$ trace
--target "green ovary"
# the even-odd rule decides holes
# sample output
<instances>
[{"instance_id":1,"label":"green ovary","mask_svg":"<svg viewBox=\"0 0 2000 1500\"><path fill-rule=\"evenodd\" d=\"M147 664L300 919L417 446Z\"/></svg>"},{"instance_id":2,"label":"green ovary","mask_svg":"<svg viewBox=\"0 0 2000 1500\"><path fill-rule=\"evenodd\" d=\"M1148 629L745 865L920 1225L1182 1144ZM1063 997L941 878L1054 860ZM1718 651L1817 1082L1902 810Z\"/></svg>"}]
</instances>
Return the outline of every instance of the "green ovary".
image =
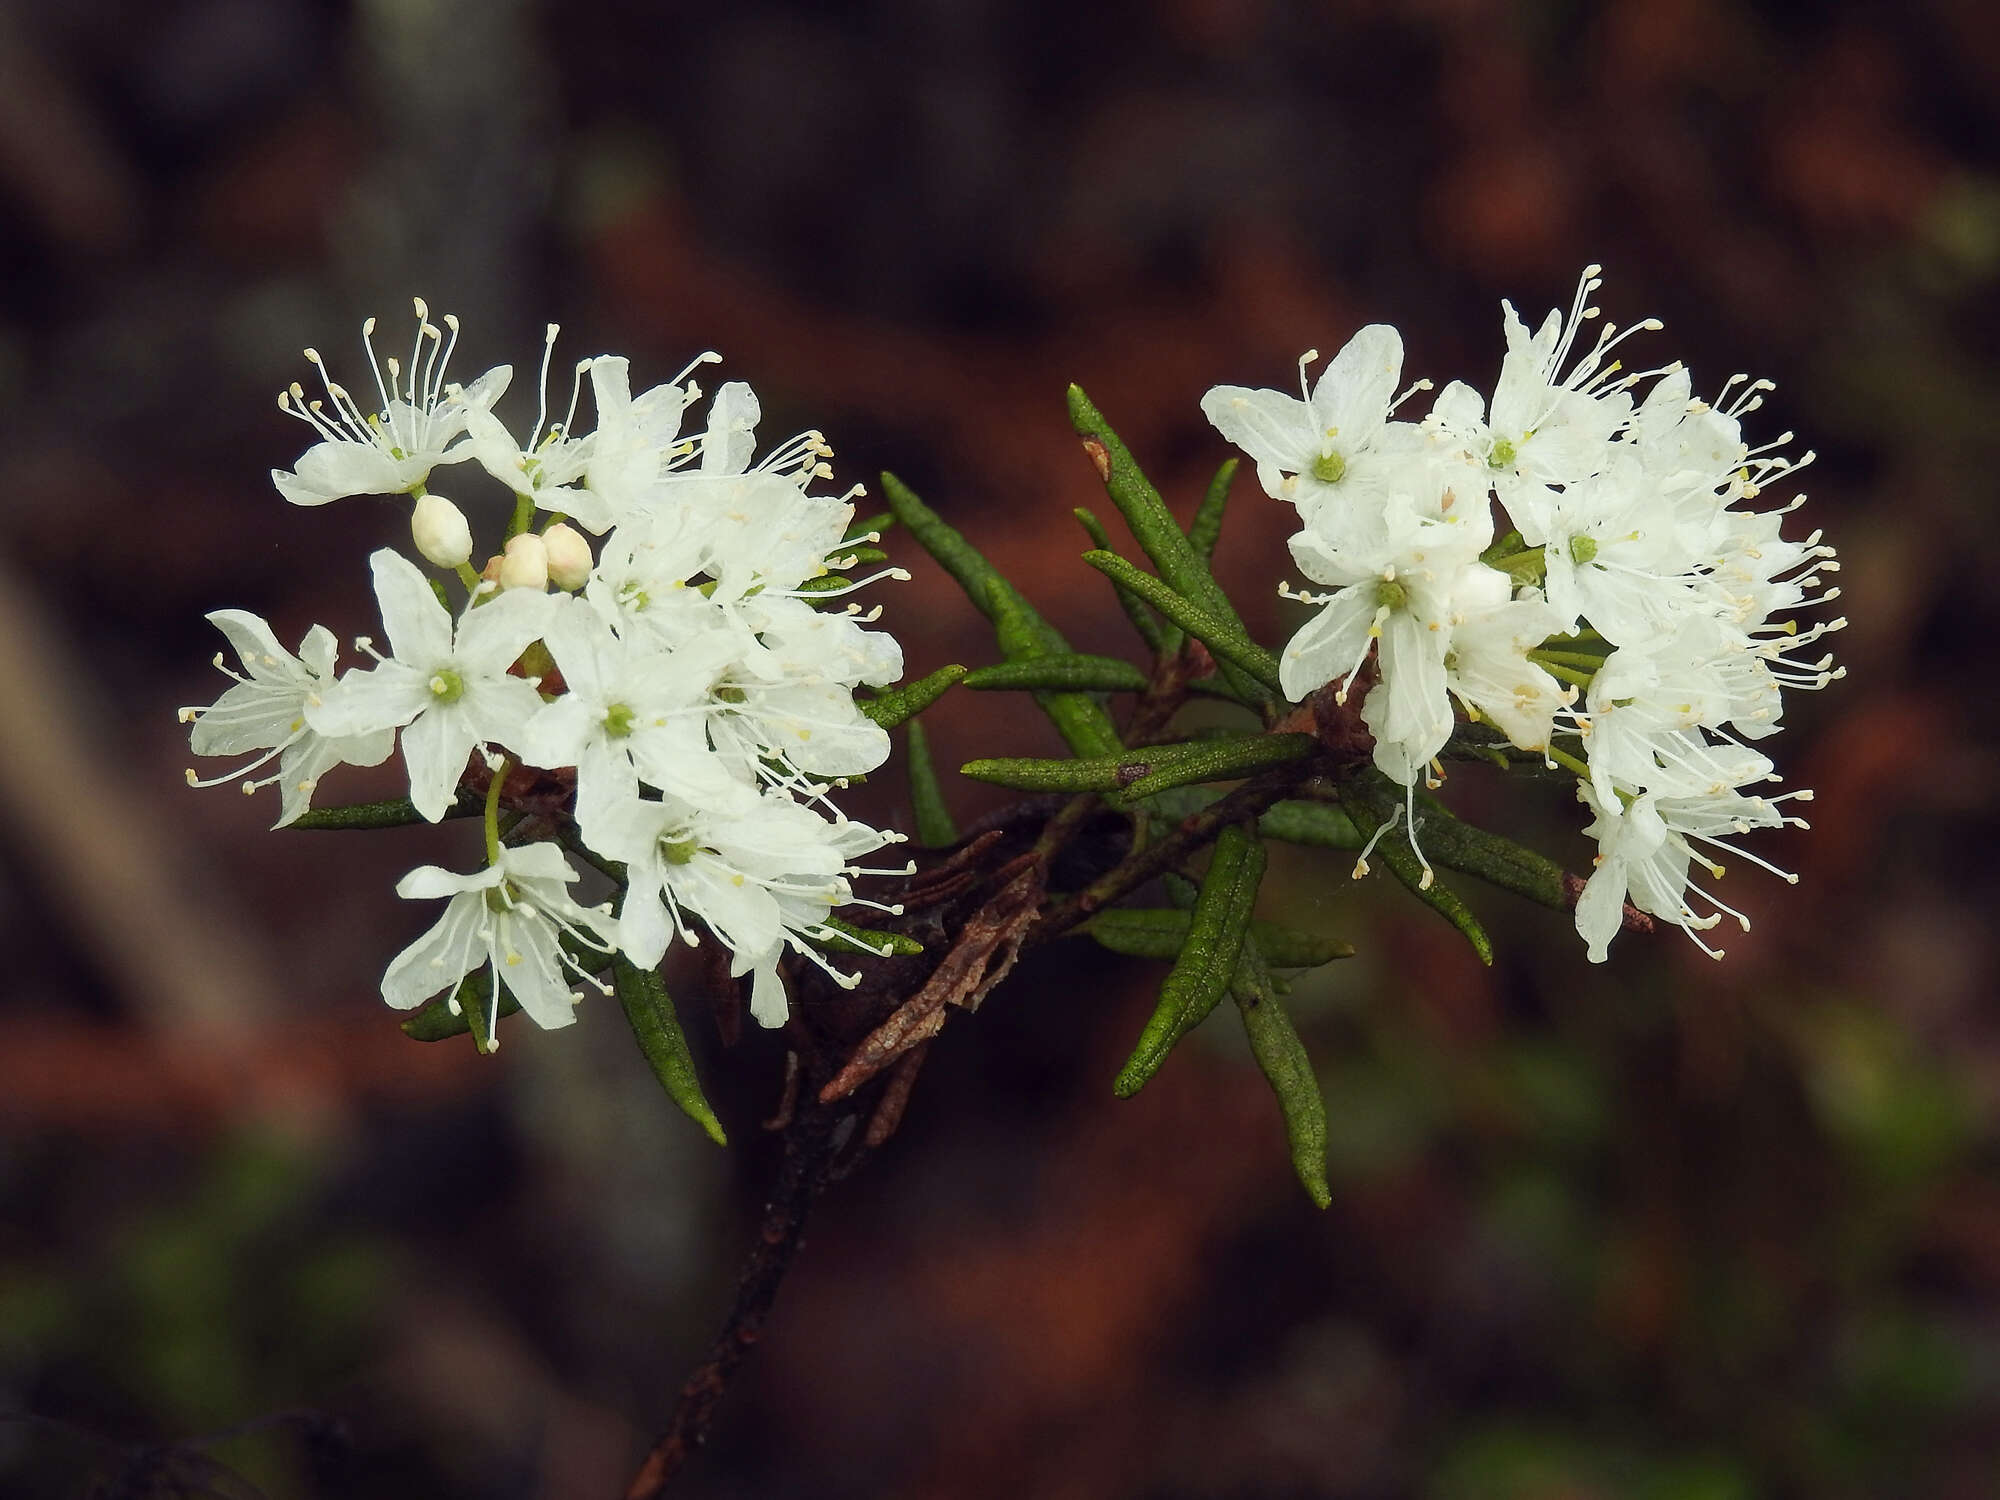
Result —
<instances>
[{"instance_id":1,"label":"green ovary","mask_svg":"<svg viewBox=\"0 0 2000 1500\"><path fill-rule=\"evenodd\" d=\"M608 738L618 739L628 737L632 732L637 716L627 704L609 704L601 723Z\"/></svg>"},{"instance_id":2,"label":"green ovary","mask_svg":"<svg viewBox=\"0 0 2000 1500\"><path fill-rule=\"evenodd\" d=\"M1409 591L1403 584L1394 579L1386 578L1379 581L1376 586L1376 596L1378 605L1393 612L1405 608L1409 601Z\"/></svg>"},{"instance_id":3,"label":"green ovary","mask_svg":"<svg viewBox=\"0 0 2000 1500\"><path fill-rule=\"evenodd\" d=\"M699 841L692 839L678 841L662 840L660 844L661 855L669 864L684 865L690 862L700 850Z\"/></svg>"},{"instance_id":4,"label":"green ovary","mask_svg":"<svg viewBox=\"0 0 2000 1500\"><path fill-rule=\"evenodd\" d=\"M1598 552L1598 544L1595 539L1586 535L1576 535L1570 539L1568 550L1573 562L1580 566L1588 564L1594 560Z\"/></svg>"},{"instance_id":5,"label":"green ovary","mask_svg":"<svg viewBox=\"0 0 2000 1500\"><path fill-rule=\"evenodd\" d=\"M489 888L484 892L484 901L489 911L498 914L507 913L518 901L518 894L508 883L504 882L500 885Z\"/></svg>"},{"instance_id":6,"label":"green ovary","mask_svg":"<svg viewBox=\"0 0 2000 1500\"><path fill-rule=\"evenodd\" d=\"M1503 438L1496 440L1489 459L1489 466L1496 470L1503 470L1513 466L1517 457L1517 450L1515 445L1510 439Z\"/></svg>"},{"instance_id":7,"label":"green ovary","mask_svg":"<svg viewBox=\"0 0 2000 1500\"><path fill-rule=\"evenodd\" d=\"M1311 467L1311 474L1318 481L1329 484L1338 483L1343 477L1347 467L1343 456L1336 452L1327 452L1315 459Z\"/></svg>"},{"instance_id":8,"label":"green ovary","mask_svg":"<svg viewBox=\"0 0 2000 1500\"><path fill-rule=\"evenodd\" d=\"M457 702L464 695L465 687L462 676L447 667L434 673L428 683L429 691L439 703L448 704Z\"/></svg>"}]
</instances>

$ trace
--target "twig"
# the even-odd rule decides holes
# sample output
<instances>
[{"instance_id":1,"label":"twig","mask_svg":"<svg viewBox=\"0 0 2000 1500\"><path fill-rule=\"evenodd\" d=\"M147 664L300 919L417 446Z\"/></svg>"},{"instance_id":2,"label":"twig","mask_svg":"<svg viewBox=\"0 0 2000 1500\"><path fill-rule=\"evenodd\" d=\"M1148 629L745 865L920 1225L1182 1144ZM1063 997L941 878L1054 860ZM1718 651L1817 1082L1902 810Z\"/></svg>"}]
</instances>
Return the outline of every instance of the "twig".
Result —
<instances>
[{"instance_id":1,"label":"twig","mask_svg":"<svg viewBox=\"0 0 2000 1500\"><path fill-rule=\"evenodd\" d=\"M730 1316L707 1356L682 1387L667 1429L654 1445L625 1492L625 1500L656 1500L691 1453L707 1441L716 1406L746 1354L758 1341L783 1280L801 1244L811 1206L825 1185L836 1148L836 1126L844 1111L804 1101L786 1129L784 1160L755 1244L740 1279Z\"/></svg>"}]
</instances>

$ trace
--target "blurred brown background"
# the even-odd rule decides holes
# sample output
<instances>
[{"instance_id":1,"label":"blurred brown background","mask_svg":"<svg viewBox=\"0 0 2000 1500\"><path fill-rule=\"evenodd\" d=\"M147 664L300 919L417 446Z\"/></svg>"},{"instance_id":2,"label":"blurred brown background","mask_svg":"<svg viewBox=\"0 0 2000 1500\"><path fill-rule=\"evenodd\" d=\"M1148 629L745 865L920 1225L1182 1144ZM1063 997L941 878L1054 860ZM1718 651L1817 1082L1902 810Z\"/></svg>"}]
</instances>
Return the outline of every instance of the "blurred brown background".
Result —
<instances>
[{"instance_id":1,"label":"blurred brown background","mask_svg":"<svg viewBox=\"0 0 2000 1500\"><path fill-rule=\"evenodd\" d=\"M1601 260L1608 317L1667 319L1648 350L1692 363L1700 390L1743 368L1781 382L1756 431L1818 449L1806 512L1844 551L1847 683L1793 704L1780 766L1819 793L1812 830L1759 846L1804 879L1729 882L1759 924L1715 967L1675 936L1624 939L1602 969L1556 916L1473 891L1503 956L1491 971L1402 895L1301 860L1270 912L1351 936L1363 954L1294 996L1332 1111L1336 1202L1319 1215L1289 1179L1272 1103L1228 1022L1204 1030L1137 1101L1114 1103L1108 1082L1148 1003L1137 979L1082 949L1047 953L935 1048L901 1137L825 1203L775 1322L680 1491L692 1497L1424 1497L1433 1500L1983 1497L2000 1491L2000 1037L1995 1024L1992 671L2000 255L2000 12L1977 0L1792 5L1744 0L1369 4L891 0L855 6L496 0L82 0L0 9L0 427L10 459L0 563L6 980L0 1003L0 1470L5 1494L238 1493L203 1454L278 1497L550 1497L614 1494L718 1320L773 1163L756 1124L775 1104L780 1056L768 1037L697 1045L734 1146L715 1151L660 1098L611 1009L546 1037L517 1027L496 1059L406 1041L374 993L382 964L431 918L390 893L409 866L470 858L467 830L269 835L275 798L186 790L178 705L216 696L206 609L256 608L291 642L315 619L348 636L373 629L364 555L403 538L401 511L367 499L293 510L267 484L307 438L272 402L314 343L353 384L359 319L399 330L412 292L465 319L461 378L504 358L531 367L545 320L564 323L563 359L611 349L657 380L711 346L765 395L766 437L821 426L852 479L892 466L977 539L1082 646L1126 649L1067 512L1102 497L1064 422L1063 384L1081 381L1183 507L1224 452L1195 405L1213 382L1289 385L1296 355L1379 319L1403 328L1414 373L1491 382L1503 295L1539 314ZM993 655L972 611L920 556L912 584L879 592L917 670ZM1245 482L1217 561L1267 643L1280 641L1283 514ZM1575 810L1465 774L1453 800L1581 865ZM941 760L1054 744L1013 709L961 694L932 716ZM903 818L888 774L865 811Z\"/></svg>"}]
</instances>

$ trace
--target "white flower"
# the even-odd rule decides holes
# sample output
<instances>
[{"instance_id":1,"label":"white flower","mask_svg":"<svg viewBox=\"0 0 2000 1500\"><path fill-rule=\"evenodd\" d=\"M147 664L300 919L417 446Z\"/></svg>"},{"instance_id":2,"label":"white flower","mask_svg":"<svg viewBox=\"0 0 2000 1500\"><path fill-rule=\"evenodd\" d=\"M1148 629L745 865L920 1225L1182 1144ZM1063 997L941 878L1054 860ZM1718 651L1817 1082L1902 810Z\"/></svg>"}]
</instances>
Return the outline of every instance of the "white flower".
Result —
<instances>
[{"instance_id":1,"label":"white flower","mask_svg":"<svg viewBox=\"0 0 2000 1500\"><path fill-rule=\"evenodd\" d=\"M444 317L452 338L446 343L420 298L415 301L419 334L407 370L393 357L378 362L372 343L375 319L363 323L364 340L381 407L370 413L343 387L328 378L319 353L308 348L306 358L320 370L328 404L310 398L297 382L279 397L280 408L310 424L323 440L303 453L294 472L272 470L272 479L283 498L309 507L352 495L410 493L421 487L434 467L458 462L472 454L459 440L472 416L481 413L506 390L512 367L498 365L466 388L447 382L446 373L459 328L455 316Z\"/></svg>"},{"instance_id":2,"label":"white flower","mask_svg":"<svg viewBox=\"0 0 2000 1500\"><path fill-rule=\"evenodd\" d=\"M733 639L716 633L679 651L619 634L585 602L562 599L544 623L544 639L563 677L566 692L540 708L517 741L528 762L547 767L576 766L578 775L577 816L594 848L599 820L609 806L636 797L640 781L696 801L723 794L751 777L751 765L711 752L705 731L711 683L736 649Z\"/></svg>"},{"instance_id":3,"label":"white flower","mask_svg":"<svg viewBox=\"0 0 2000 1500\"><path fill-rule=\"evenodd\" d=\"M609 955L618 927L606 909L588 910L575 903L566 888L579 878L557 846L546 842L501 849L499 862L476 874L460 875L435 866L423 866L403 878L395 889L404 899L451 899L440 921L392 960L381 983L383 998L397 1009L411 1009L483 966L492 981L487 1033L494 1046L500 987L504 986L538 1025L549 1029L572 1024L575 999L564 970L586 978L588 973L561 948L562 937Z\"/></svg>"},{"instance_id":4,"label":"white flower","mask_svg":"<svg viewBox=\"0 0 2000 1500\"><path fill-rule=\"evenodd\" d=\"M1366 491L1370 475L1366 457L1387 429L1404 355L1398 331L1386 325L1370 325L1358 331L1328 365L1309 393L1304 391L1304 368L1318 353L1310 352L1300 360L1301 400L1276 391L1227 386L1214 387L1202 398L1201 409L1220 433L1256 461L1260 482L1270 497L1294 501L1306 509L1337 495Z\"/></svg>"},{"instance_id":5,"label":"white flower","mask_svg":"<svg viewBox=\"0 0 2000 1500\"><path fill-rule=\"evenodd\" d=\"M209 781L198 781L191 770L186 774L190 785L213 785L239 779L277 756L280 770L265 780L244 782L245 792L276 782L281 788L281 812L275 827L292 823L307 810L313 790L326 771L341 763L372 767L386 758L393 747L393 730L385 729L340 736L323 735L307 723L306 706L332 679L337 646L333 634L317 624L308 631L296 656L282 648L263 619L241 610L217 610L207 616L233 644L247 676L229 673L218 653L216 665L237 681L212 706L181 710L182 722L192 723L191 749L202 756L237 755L259 750L265 752L247 764Z\"/></svg>"},{"instance_id":6,"label":"white flower","mask_svg":"<svg viewBox=\"0 0 2000 1500\"><path fill-rule=\"evenodd\" d=\"M632 800L604 823L601 852L626 863L628 886L620 916L622 945L629 958L643 966L656 964L675 934L692 943L689 918L698 918L733 952L732 974L755 973L751 1013L765 1027L782 1025L789 1010L776 962L787 944L825 966L803 937L820 932L832 908L853 901L846 875L859 872L849 861L897 838L846 820L831 821L778 793L759 795L746 788L698 807L670 797L658 802Z\"/></svg>"},{"instance_id":7,"label":"white flower","mask_svg":"<svg viewBox=\"0 0 2000 1500\"><path fill-rule=\"evenodd\" d=\"M1376 739L1375 762L1391 778L1408 787L1449 737L1452 719L1444 660L1452 645L1457 592L1491 534L1490 516L1482 507L1475 515L1437 520L1414 516L1391 517L1392 528L1371 547L1328 548L1310 528L1291 539L1292 556L1309 578L1341 587L1293 637L1279 660L1281 689L1296 702L1327 682L1347 682L1377 644L1381 679L1370 691L1362 713Z\"/></svg>"},{"instance_id":8,"label":"white flower","mask_svg":"<svg viewBox=\"0 0 2000 1500\"><path fill-rule=\"evenodd\" d=\"M1560 628L1559 616L1531 589L1518 599L1510 598L1509 578L1494 568L1468 567L1455 588L1451 641L1443 662L1448 690L1466 704L1473 718L1485 718L1500 728L1514 745L1527 750L1546 749L1557 710L1575 696L1574 688L1565 690L1543 666L1527 659L1527 652L1545 644Z\"/></svg>"},{"instance_id":9,"label":"white flower","mask_svg":"<svg viewBox=\"0 0 2000 1500\"><path fill-rule=\"evenodd\" d=\"M370 557L376 595L393 655L371 670L349 672L306 709L307 721L323 735L355 735L402 726L402 747L411 782L411 801L425 818L437 822L449 806L472 748L486 742L518 747L528 722L542 705L533 684L507 670L546 627L553 596L529 590L510 591L468 609L456 624L419 569L395 552L384 548Z\"/></svg>"},{"instance_id":10,"label":"white flower","mask_svg":"<svg viewBox=\"0 0 2000 1500\"><path fill-rule=\"evenodd\" d=\"M589 469L594 449L594 434L576 435L573 429L582 376L590 362L577 365L569 409L561 423L548 424L547 379L559 325L549 324L546 331L538 385L538 407L535 425L525 443L517 443L507 426L487 408L469 414L467 424L471 453L485 470L518 497L531 500L535 508L570 515L592 532L603 532L614 520L604 500L579 483Z\"/></svg>"}]
</instances>

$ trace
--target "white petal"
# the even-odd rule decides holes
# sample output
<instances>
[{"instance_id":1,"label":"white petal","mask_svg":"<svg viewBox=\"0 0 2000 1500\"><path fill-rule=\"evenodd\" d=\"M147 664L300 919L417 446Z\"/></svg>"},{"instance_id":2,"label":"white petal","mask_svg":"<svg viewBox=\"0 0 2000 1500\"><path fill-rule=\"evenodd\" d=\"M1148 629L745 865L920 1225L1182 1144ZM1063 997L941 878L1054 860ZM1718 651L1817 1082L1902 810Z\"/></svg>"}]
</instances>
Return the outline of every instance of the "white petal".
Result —
<instances>
[{"instance_id":1,"label":"white petal","mask_svg":"<svg viewBox=\"0 0 2000 1500\"><path fill-rule=\"evenodd\" d=\"M1317 452L1318 434L1313 414L1303 401L1274 391L1220 385L1207 392L1200 403L1203 412L1224 438L1259 462L1289 472L1298 472Z\"/></svg>"},{"instance_id":2,"label":"white petal","mask_svg":"<svg viewBox=\"0 0 2000 1500\"><path fill-rule=\"evenodd\" d=\"M482 896L474 894L455 897L437 923L395 957L386 969L380 989L385 1001L397 1009L413 1009L444 988L455 986L469 971L483 963L488 955L477 934L487 915Z\"/></svg>"},{"instance_id":3,"label":"white petal","mask_svg":"<svg viewBox=\"0 0 2000 1500\"><path fill-rule=\"evenodd\" d=\"M384 547L371 555L370 564L381 617L395 658L418 669L429 669L448 660L451 654L452 626L450 614L439 600L423 573L400 553Z\"/></svg>"},{"instance_id":4,"label":"white petal","mask_svg":"<svg viewBox=\"0 0 2000 1500\"><path fill-rule=\"evenodd\" d=\"M438 822L449 808L476 738L450 704L426 709L404 728L401 740L405 763L410 777L410 799L418 811L427 821Z\"/></svg>"},{"instance_id":5,"label":"white petal","mask_svg":"<svg viewBox=\"0 0 2000 1500\"><path fill-rule=\"evenodd\" d=\"M1285 648L1280 664L1281 688L1290 700L1300 701L1321 685L1352 672L1364 655L1376 606L1369 590L1364 586L1342 590L1294 635Z\"/></svg>"}]
</instances>

